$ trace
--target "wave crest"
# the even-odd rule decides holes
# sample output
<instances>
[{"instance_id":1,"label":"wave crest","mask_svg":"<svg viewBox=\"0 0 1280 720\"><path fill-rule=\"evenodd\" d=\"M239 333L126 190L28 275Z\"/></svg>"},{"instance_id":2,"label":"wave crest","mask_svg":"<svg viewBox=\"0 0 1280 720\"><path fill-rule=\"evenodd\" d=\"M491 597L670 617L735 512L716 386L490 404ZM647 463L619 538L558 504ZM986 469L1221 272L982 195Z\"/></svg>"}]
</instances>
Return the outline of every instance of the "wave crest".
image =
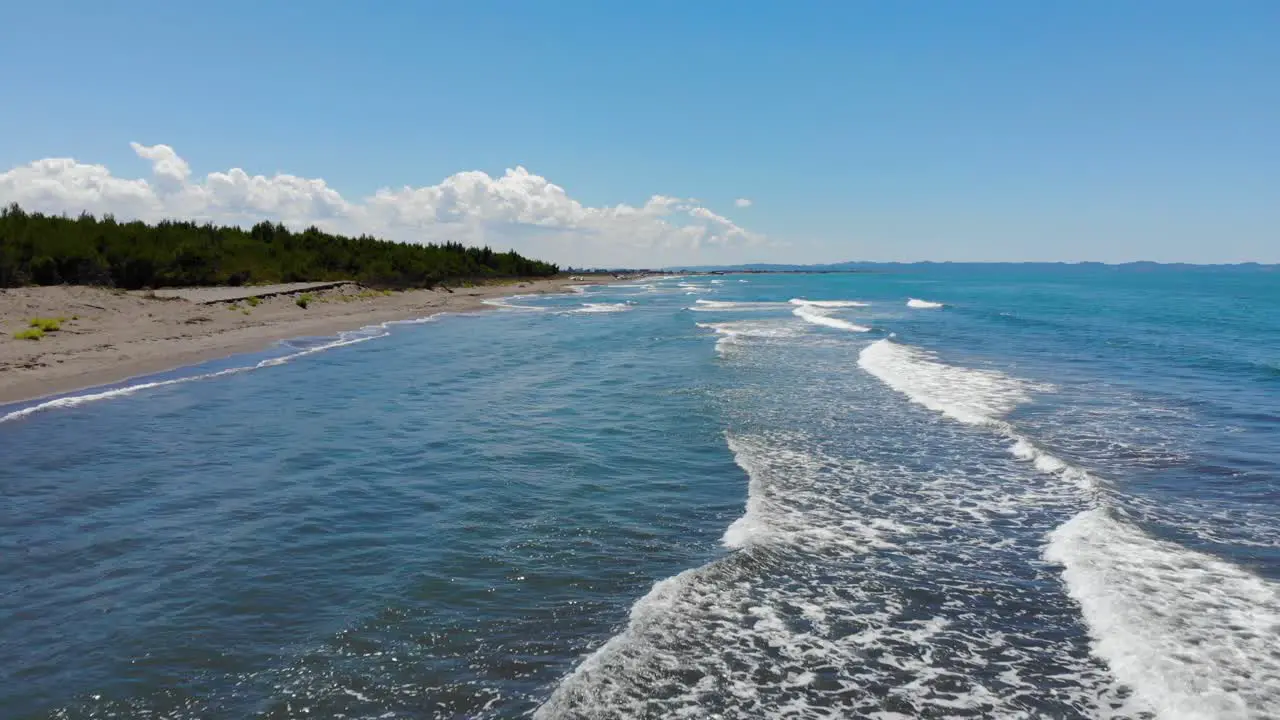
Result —
<instances>
[{"instance_id":1,"label":"wave crest","mask_svg":"<svg viewBox=\"0 0 1280 720\"><path fill-rule=\"evenodd\" d=\"M909 298L906 304L909 308L924 309L936 309L945 307L944 303L935 302L914 298Z\"/></svg>"},{"instance_id":2,"label":"wave crest","mask_svg":"<svg viewBox=\"0 0 1280 720\"><path fill-rule=\"evenodd\" d=\"M1084 511L1050 533L1044 559L1062 565L1068 594L1079 603L1091 635L1093 653L1105 661L1119 681L1132 688L1136 700L1162 718L1244 718L1280 716L1280 654L1276 654L1276 631L1280 624L1280 586L1218 558L1155 539L1101 509Z\"/></svg>"},{"instance_id":3,"label":"wave crest","mask_svg":"<svg viewBox=\"0 0 1280 720\"><path fill-rule=\"evenodd\" d=\"M870 332L871 328L853 323L842 319L828 316L829 310L809 305L800 305L793 310L793 314L811 324L853 332Z\"/></svg>"}]
</instances>

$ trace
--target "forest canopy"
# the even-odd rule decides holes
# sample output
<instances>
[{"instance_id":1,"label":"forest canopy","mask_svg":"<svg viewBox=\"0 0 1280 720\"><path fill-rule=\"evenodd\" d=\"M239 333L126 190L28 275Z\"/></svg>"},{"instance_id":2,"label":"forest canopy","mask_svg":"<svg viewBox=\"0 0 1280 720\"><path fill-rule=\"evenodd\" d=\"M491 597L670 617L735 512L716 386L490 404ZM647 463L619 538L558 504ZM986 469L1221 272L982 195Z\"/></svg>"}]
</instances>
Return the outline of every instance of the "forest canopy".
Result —
<instances>
[{"instance_id":1,"label":"forest canopy","mask_svg":"<svg viewBox=\"0 0 1280 720\"><path fill-rule=\"evenodd\" d=\"M454 243L420 245L380 240L369 236L351 237L323 232L314 226L300 232L291 231L280 223L259 222L250 229L182 221L165 221L152 225L140 221L118 222L109 214L100 219L88 214L73 218L26 212L14 203L0 211L0 287L66 284L97 285L133 289L147 287L225 285L350 279L372 286L399 288L430 287L442 280L545 276L557 274L558 266L526 258L514 252L501 252Z\"/></svg>"}]
</instances>

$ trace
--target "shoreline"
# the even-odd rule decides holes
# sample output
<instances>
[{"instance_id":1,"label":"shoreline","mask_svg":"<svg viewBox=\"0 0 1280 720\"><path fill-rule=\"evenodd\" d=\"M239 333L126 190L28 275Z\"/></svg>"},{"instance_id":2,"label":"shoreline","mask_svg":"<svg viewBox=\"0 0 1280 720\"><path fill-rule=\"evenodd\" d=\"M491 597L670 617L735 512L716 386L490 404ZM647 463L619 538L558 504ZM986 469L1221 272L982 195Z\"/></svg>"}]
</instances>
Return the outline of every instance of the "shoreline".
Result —
<instances>
[{"instance_id":1,"label":"shoreline","mask_svg":"<svg viewBox=\"0 0 1280 720\"><path fill-rule=\"evenodd\" d=\"M58 286L0 289L0 409L153 375L237 355L264 351L279 341L312 336L332 336L387 322L411 320L441 313L468 313L490 308L483 301L519 295L541 295L571 292L570 287L616 283L613 277L572 280L559 278L444 290L410 290L381 294L352 284L310 293L311 303L300 307L296 293L256 300L205 304L85 286ZM58 331L46 333L40 340L22 340L12 337L34 318L64 318Z\"/></svg>"}]
</instances>

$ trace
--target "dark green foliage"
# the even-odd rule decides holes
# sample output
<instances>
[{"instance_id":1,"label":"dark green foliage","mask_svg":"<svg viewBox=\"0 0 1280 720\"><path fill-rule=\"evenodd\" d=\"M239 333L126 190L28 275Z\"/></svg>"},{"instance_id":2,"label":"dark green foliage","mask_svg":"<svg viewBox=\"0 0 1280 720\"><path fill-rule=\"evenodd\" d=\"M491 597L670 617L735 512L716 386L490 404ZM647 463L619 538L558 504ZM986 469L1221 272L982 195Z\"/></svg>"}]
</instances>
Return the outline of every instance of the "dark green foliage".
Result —
<instances>
[{"instance_id":1,"label":"dark green foliage","mask_svg":"<svg viewBox=\"0 0 1280 720\"><path fill-rule=\"evenodd\" d=\"M91 284L133 289L148 287L222 285L351 279L367 285L386 287L430 287L443 279L549 276L557 273L557 266L526 258L514 252L498 253L489 248L468 247L458 243L419 245L382 241L365 235L357 238L328 234L314 227L295 233L282 225L262 222L248 230L188 222L165 221L153 226L140 222L118 223L110 214L99 219L85 213L76 219L25 212L15 204L0 211L0 287L33 284Z\"/></svg>"}]
</instances>

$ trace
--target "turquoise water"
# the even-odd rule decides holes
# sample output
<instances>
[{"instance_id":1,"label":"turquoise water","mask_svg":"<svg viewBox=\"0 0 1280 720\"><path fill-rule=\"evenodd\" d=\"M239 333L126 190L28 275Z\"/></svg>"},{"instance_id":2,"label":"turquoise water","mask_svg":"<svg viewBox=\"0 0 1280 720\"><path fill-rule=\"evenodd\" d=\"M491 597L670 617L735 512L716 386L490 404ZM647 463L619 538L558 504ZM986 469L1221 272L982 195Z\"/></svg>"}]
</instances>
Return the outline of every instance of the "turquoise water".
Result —
<instances>
[{"instance_id":1,"label":"turquoise water","mask_svg":"<svg viewBox=\"0 0 1280 720\"><path fill-rule=\"evenodd\" d=\"M17 718L926 717L1101 717L1248 718L1280 715L1280 276L1266 268L919 265L858 274L674 278L595 288L578 295L515 298L491 311L297 341L266 352L46 402L0 408L0 716Z\"/></svg>"}]
</instances>

